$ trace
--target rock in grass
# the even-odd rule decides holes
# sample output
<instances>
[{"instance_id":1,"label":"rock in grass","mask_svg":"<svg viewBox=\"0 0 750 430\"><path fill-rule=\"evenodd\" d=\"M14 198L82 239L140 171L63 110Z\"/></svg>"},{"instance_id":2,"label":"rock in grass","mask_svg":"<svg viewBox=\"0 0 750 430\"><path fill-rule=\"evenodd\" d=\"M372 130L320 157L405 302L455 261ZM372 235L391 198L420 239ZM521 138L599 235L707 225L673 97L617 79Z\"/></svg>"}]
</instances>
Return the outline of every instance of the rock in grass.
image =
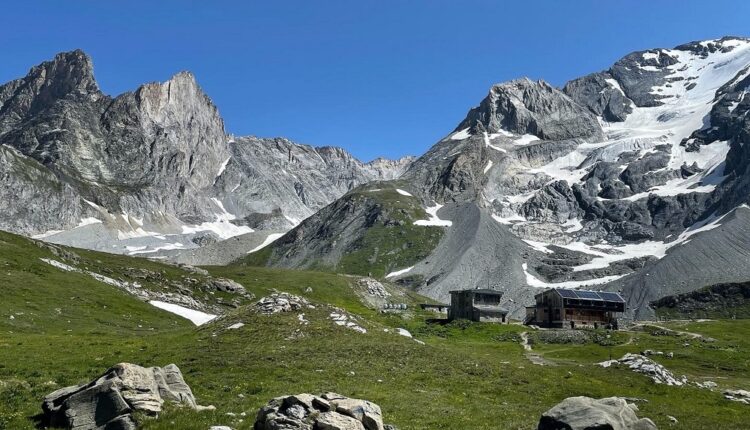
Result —
<instances>
[{"instance_id":1,"label":"rock in grass","mask_svg":"<svg viewBox=\"0 0 750 430\"><path fill-rule=\"evenodd\" d=\"M265 406L259 410L254 426L255 430L297 429L312 430L384 430L381 410L379 406L369 401L350 398L334 393L326 393L319 396L305 393L291 396L284 396L273 399Z\"/></svg>"},{"instance_id":2,"label":"rock in grass","mask_svg":"<svg viewBox=\"0 0 750 430\"><path fill-rule=\"evenodd\" d=\"M77 429L135 430L137 425L131 413L139 411L151 416L161 412L163 403L169 401L195 409L200 409L190 388L185 382L179 368L173 364L162 367L145 368L131 363L120 363L107 370L101 377L87 384L62 388L47 395L44 399L42 405L45 423L50 426Z\"/></svg>"},{"instance_id":3,"label":"rock in grass","mask_svg":"<svg viewBox=\"0 0 750 430\"><path fill-rule=\"evenodd\" d=\"M618 430L657 430L656 426L649 418L638 418L636 414L637 406L629 403L623 398L614 397L599 399L580 396L567 398L543 414L536 430L595 430L599 429Z\"/></svg>"}]
</instances>

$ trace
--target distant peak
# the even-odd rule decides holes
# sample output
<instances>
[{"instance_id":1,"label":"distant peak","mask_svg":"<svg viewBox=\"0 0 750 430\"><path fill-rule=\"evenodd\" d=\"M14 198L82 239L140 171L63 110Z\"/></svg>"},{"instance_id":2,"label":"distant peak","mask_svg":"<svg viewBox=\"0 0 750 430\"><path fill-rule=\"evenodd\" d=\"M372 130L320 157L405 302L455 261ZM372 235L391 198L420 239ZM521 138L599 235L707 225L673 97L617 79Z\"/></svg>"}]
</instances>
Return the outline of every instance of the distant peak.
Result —
<instances>
[{"instance_id":1,"label":"distant peak","mask_svg":"<svg viewBox=\"0 0 750 430\"><path fill-rule=\"evenodd\" d=\"M62 96L67 93L77 91L88 93L98 93L99 89L93 74L93 64L90 56L80 49L71 51L58 53L52 60L46 61L32 68L25 79L36 82L45 81L50 84L46 86L54 88L55 96Z\"/></svg>"}]
</instances>

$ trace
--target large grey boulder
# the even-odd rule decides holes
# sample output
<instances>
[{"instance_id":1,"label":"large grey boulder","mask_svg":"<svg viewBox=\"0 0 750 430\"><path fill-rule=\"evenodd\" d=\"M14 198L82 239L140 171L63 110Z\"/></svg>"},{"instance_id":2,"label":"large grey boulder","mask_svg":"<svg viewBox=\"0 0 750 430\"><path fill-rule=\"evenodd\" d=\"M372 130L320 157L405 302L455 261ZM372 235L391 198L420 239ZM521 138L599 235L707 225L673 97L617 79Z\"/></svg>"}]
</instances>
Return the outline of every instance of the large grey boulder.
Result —
<instances>
[{"instance_id":1,"label":"large grey boulder","mask_svg":"<svg viewBox=\"0 0 750 430\"><path fill-rule=\"evenodd\" d=\"M624 399L616 397L597 399L581 396L567 398L543 414L536 430L657 430L656 426L649 418L638 418L636 414L638 409L636 405L630 404Z\"/></svg>"},{"instance_id":2,"label":"large grey boulder","mask_svg":"<svg viewBox=\"0 0 750 430\"><path fill-rule=\"evenodd\" d=\"M107 370L102 376L87 384L62 388L45 396L42 405L45 423L50 426L81 430L86 429L127 430L136 429L136 422L132 416L133 412L139 411L149 415L155 415L161 412L164 402L168 401L195 409L205 409L198 405L190 387L186 384L178 367L173 364L162 367L145 368L131 363L120 363Z\"/></svg>"},{"instance_id":3,"label":"large grey boulder","mask_svg":"<svg viewBox=\"0 0 750 430\"><path fill-rule=\"evenodd\" d=\"M279 397L272 400L265 406L259 410L254 426L255 430L301 429L307 430L384 430L380 406L366 400L349 398L335 393L327 393L317 396L305 393L296 395Z\"/></svg>"}]
</instances>

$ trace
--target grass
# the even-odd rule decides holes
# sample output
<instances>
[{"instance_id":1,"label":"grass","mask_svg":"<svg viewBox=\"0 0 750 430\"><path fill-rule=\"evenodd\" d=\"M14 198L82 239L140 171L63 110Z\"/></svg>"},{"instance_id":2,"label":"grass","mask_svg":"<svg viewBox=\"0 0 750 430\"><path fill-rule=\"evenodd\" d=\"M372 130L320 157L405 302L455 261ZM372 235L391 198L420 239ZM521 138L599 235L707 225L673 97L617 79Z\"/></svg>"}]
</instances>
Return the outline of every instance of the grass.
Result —
<instances>
[{"instance_id":1,"label":"grass","mask_svg":"<svg viewBox=\"0 0 750 430\"><path fill-rule=\"evenodd\" d=\"M334 253L329 250L329 255L311 255L304 261L304 266L318 271L343 273L381 278L389 272L411 266L427 257L438 244L443 235L443 229L439 227L413 225L414 221L429 218L417 198L403 195L398 193L393 183L378 183L360 187L349 192L345 197L350 204L345 206L348 211L351 207L366 208L366 216L374 218L363 227L363 233L346 246L342 256L334 261L329 260ZM280 250L285 246L281 241L245 257L235 264L245 266L260 266L273 265L283 260ZM335 234L340 234L337 228L345 229L346 225L325 226L333 229ZM336 243L338 238L329 238L332 243ZM327 210L336 211L335 207ZM314 224L315 229L321 227Z\"/></svg>"},{"instance_id":2,"label":"grass","mask_svg":"<svg viewBox=\"0 0 750 430\"><path fill-rule=\"evenodd\" d=\"M236 429L251 429L257 409L275 396L295 393L332 391L377 402L383 409L386 421L404 429L533 429L540 414L566 397L577 395L634 397L649 400L639 404L639 416L651 417L660 428L670 426L668 415L677 417L684 429L746 429L747 406L725 400L719 391L657 385L648 378L625 369L600 367L594 364L612 356L649 349L674 352L675 358L654 357L671 370L697 381L714 380L723 388L749 388L750 320L669 323L665 326L676 331L697 333L715 340L699 341L686 334L664 335L659 328L617 333L607 339L604 331L591 331L582 343L568 343L530 331L535 352L555 366L531 365L519 343L524 326L471 323L462 320L443 325L427 322L436 315L416 309L420 296L388 286L397 301L411 305L405 314L387 314L365 305L355 277L336 274L236 266L208 268L212 275L235 279L259 297L275 290L304 295L316 306L303 312L310 325L301 325L296 314L258 315L246 304L213 323L199 328L84 275L57 270L39 260L51 252L15 235L0 235L0 379L0 429L33 429L43 396L59 387L92 380L114 363L126 361L148 366L177 363L201 404L215 404L216 412L194 412L170 407L158 418L143 421L144 429L205 429L213 425L228 425ZM82 265L98 264L95 270L149 269L179 281L185 275L176 268L140 259L79 251ZM369 333L363 334L333 324L329 318L333 305L357 316ZM426 345L393 333L396 327L404 327ZM240 320L246 325L234 331L225 328Z\"/></svg>"}]
</instances>

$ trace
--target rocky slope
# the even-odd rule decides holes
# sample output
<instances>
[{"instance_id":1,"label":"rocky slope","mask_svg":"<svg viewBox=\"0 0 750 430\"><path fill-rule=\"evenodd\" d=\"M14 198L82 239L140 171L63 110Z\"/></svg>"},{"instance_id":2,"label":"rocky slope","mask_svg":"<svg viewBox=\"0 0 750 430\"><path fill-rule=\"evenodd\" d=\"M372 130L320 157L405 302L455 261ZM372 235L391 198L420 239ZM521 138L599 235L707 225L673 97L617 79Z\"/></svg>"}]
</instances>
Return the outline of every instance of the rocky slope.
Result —
<instances>
[{"instance_id":1,"label":"rocky slope","mask_svg":"<svg viewBox=\"0 0 750 430\"><path fill-rule=\"evenodd\" d=\"M113 98L101 92L94 78L91 59L80 50L58 54L55 58L31 69L27 76L0 86L0 177L3 201L11 202L0 211L0 229L44 237L50 241L115 252L150 253L156 250L190 248L259 229L279 228L288 229L357 185L373 180L397 178L412 161L410 157L395 161L379 159L363 164L341 148L314 148L284 139L236 138L227 135L217 109L189 72L180 72L164 83L148 83L135 90Z\"/></svg>"},{"instance_id":2,"label":"rocky slope","mask_svg":"<svg viewBox=\"0 0 750 430\"><path fill-rule=\"evenodd\" d=\"M397 184L420 200L424 208L442 207L439 218L453 222L442 226L446 234L428 257L406 263L396 276L436 299L447 300L448 289L494 286L506 291L507 305L518 316L529 297L542 288L588 286L622 290L629 299L629 315L643 318L653 315L648 303L666 295L685 292L716 282L736 282L750 276L743 264L748 248L744 243L746 209L737 208L748 201L748 152L750 96L750 39L728 37L716 40L688 43L672 49L655 49L629 54L604 71L576 79L557 89L544 82L521 79L493 86L485 99L448 135L412 164ZM295 230L272 247L305 249L324 259L331 257L331 247L318 243L313 251ZM341 231L323 219L311 219L305 231L327 225L327 244L333 244ZM701 270L707 263L722 261L720 270ZM271 264L288 265L271 259Z\"/></svg>"}]
</instances>

